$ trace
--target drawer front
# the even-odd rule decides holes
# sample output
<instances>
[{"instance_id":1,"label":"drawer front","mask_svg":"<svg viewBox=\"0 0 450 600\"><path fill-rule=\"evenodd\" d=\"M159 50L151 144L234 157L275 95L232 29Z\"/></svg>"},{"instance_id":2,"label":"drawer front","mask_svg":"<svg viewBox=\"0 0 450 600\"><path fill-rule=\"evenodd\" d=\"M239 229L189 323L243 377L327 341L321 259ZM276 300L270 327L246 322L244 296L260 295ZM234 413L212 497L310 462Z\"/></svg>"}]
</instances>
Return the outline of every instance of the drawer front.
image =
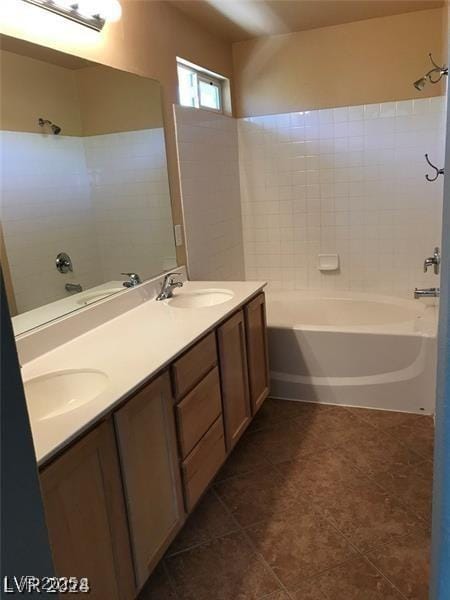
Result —
<instances>
[{"instance_id":1,"label":"drawer front","mask_svg":"<svg viewBox=\"0 0 450 600\"><path fill-rule=\"evenodd\" d=\"M178 401L197 384L217 363L217 352L215 336L213 331L196 344L193 348L189 350L180 358L173 363L172 368L172 377L175 397Z\"/></svg>"},{"instance_id":2,"label":"drawer front","mask_svg":"<svg viewBox=\"0 0 450 600\"><path fill-rule=\"evenodd\" d=\"M215 421L221 414L222 409L221 400L220 383L218 367L214 367L198 385L178 404L176 408L178 428L178 437L182 458L186 457Z\"/></svg>"},{"instance_id":3,"label":"drawer front","mask_svg":"<svg viewBox=\"0 0 450 600\"><path fill-rule=\"evenodd\" d=\"M226 457L223 423L221 416L216 421L182 464L182 469L185 493L186 508L189 512L194 506L223 463Z\"/></svg>"}]
</instances>

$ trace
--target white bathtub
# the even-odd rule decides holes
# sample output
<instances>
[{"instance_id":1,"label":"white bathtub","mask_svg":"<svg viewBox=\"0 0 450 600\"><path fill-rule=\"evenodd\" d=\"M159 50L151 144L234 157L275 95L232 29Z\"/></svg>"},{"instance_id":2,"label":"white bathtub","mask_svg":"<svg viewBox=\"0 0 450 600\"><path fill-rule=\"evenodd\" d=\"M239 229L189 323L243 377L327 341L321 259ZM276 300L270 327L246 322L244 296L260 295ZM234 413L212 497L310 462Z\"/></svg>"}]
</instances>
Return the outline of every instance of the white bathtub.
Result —
<instances>
[{"instance_id":1,"label":"white bathtub","mask_svg":"<svg viewBox=\"0 0 450 600\"><path fill-rule=\"evenodd\" d=\"M279 398L430 414L434 413L435 393L436 344L437 307L429 301L406 300L392 297L358 293L342 293L331 295L299 291L267 292L267 312L271 377L271 396Z\"/></svg>"}]
</instances>

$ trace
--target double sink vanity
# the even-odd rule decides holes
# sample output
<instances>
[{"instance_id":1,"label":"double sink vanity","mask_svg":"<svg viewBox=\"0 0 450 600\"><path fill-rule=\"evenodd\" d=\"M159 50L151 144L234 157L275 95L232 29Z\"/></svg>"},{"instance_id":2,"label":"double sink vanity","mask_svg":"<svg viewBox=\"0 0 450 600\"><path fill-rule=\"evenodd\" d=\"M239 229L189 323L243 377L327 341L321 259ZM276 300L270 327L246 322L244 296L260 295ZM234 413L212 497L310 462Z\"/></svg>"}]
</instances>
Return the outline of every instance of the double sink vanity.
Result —
<instances>
[{"instance_id":1,"label":"double sink vanity","mask_svg":"<svg viewBox=\"0 0 450 600\"><path fill-rule=\"evenodd\" d=\"M89 578L92 599L131 600L136 596L258 410L268 393L268 375L264 284L252 282L188 282L170 298L159 302L152 298L61 345L25 364L22 371L40 475L43 499L56 573ZM136 294L140 290L130 290L124 294Z\"/></svg>"}]
</instances>

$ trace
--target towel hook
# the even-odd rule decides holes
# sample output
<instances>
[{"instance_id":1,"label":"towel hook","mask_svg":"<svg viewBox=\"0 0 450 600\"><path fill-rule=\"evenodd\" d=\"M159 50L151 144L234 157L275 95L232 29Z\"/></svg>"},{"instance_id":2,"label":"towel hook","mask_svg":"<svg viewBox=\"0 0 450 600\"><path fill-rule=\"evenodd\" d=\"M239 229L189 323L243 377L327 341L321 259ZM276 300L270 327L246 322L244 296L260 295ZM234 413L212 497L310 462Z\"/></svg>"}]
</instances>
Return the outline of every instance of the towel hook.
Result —
<instances>
[{"instance_id":1,"label":"towel hook","mask_svg":"<svg viewBox=\"0 0 450 600\"><path fill-rule=\"evenodd\" d=\"M437 179L440 175L444 175L444 168L440 169L437 168L429 159L428 154L425 154L425 158L429 166L433 168L434 169L436 173L434 177L430 177L427 173L425 176L426 180L430 182L437 180Z\"/></svg>"}]
</instances>

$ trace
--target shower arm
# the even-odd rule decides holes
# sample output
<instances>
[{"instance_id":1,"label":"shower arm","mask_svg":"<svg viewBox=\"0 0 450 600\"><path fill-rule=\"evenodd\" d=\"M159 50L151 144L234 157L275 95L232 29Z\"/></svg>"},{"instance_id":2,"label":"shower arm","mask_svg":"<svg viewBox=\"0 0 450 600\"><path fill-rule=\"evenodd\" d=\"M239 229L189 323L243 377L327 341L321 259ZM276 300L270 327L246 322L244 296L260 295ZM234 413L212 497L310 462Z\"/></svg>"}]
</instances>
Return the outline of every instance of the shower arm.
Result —
<instances>
[{"instance_id":1,"label":"shower arm","mask_svg":"<svg viewBox=\"0 0 450 600\"><path fill-rule=\"evenodd\" d=\"M434 68L429 71L425 76L431 83L436 84L441 80L444 75L448 75L448 67L439 65L435 62L432 56L432 53L429 53L429 57L432 64ZM439 73L439 76L435 79L431 76L435 73Z\"/></svg>"},{"instance_id":2,"label":"shower arm","mask_svg":"<svg viewBox=\"0 0 450 600\"><path fill-rule=\"evenodd\" d=\"M431 168L435 170L435 177L430 177L427 173L425 176L426 180L430 182L433 182L437 180L440 175L444 175L445 171L444 168L439 169L429 160L429 156L426 152L425 157L425 158L428 164Z\"/></svg>"}]
</instances>

